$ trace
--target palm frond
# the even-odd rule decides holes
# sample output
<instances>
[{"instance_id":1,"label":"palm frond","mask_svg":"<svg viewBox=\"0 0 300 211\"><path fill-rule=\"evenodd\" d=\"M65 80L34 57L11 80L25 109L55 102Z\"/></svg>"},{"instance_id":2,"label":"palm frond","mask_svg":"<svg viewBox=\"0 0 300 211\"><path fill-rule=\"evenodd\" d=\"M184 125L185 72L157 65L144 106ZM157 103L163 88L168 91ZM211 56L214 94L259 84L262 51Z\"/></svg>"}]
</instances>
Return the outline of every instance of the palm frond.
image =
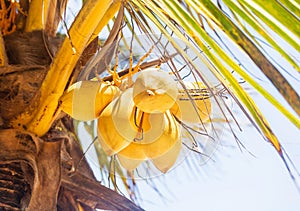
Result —
<instances>
[{"instance_id":1,"label":"palm frond","mask_svg":"<svg viewBox=\"0 0 300 211\"><path fill-rule=\"evenodd\" d=\"M296 78L300 69L299 64L294 52L299 53L299 24L293 24L289 21L299 22L299 9L296 2L278 1L273 5L258 0L251 4L246 1L230 1L224 0L215 2L204 0L199 1L189 0L184 1L168 0L145 1L141 0L131 0L124 3L124 22L119 32L124 36L119 40L114 40L116 47L114 56L109 64L114 67L119 59L118 71L121 76L128 73L128 59L133 54L133 64L137 65L139 60L154 46L154 50L149 53L149 57L140 64L140 69L144 69L150 64L154 66L159 65L172 73L178 82L184 87L183 82L187 80L200 81L205 84L213 102L215 115L210 116L209 126L202 123L196 130L200 135L213 141L219 138L221 133L218 129L225 125L229 130L236 141L242 147L242 143L235 132L236 128L240 128L239 121L231 111L227 101L220 94L222 90L226 90L227 96L235 102L251 123L260 131L264 138L272 144L290 172L292 179L295 173L290 169L293 165L263 114L238 78L240 77L250 85L277 109L298 128L300 128L299 111L300 106L299 94L282 72L285 71ZM257 73L242 66L238 54L242 54L251 65L255 65L268 78L294 110L285 107L276 96L260 83ZM285 70L272 61L272 56L262 43L260 39L285 59L289 64ZM99 77L105 80L113 79L106 73L99 70ZM198 149L193 141L184 144L192 150ZM108 167L106 158L99 158L100 165ZM143 177L148 174L149 167L145 164ZM213 150L205 153L210 159ZM121 177L125 177L122 171L118 170ZM194 131L187 127L185 131ZM98 156L102 156L103 152L99 152ZM137 178L141 174L135 174ZM286 47L285 42L290 44ZM292 48L292 53L288 50ZM96 63L100 67L101 63ZM106 160L104 164L102 159Z\"/></svg>"},{"instance_id":2,"label":"palm frond","mask_svg":"<svg viewBox=\"0 0 300 211\"><path fill-rule=\"evenodd\" d=\"M188 62L193 63L183 50L176 45L173 39L163 25L164 24L171 29L171 33L173 33L195 52L197 56L203 60L208 59L210 64L207 65L216 78L236 97L247 109L241 108L246 114L249 112L255 122L266 138L275 148L284 162L293 177L288 164L279 141L276 137L265 118L249 95L245 91L231 73L230 68L237 72L246 81L250 84L270 102L296 126L299 128L300 124L299 118L286 109L274 96L265 89L252 77L236 63L216 41L209 33L209 30L198 23L192 16L189 8L192 8L205 19L209 27L223 39L227 37L226 41L239 46L241 52L246 53L251 59L262 71L282 95L299 116L299 96L296 90L291 86L286 78L282 74L259 49L259 46L254 36L247 37L243 31L243 27L238 27L224 11L220 9L220 0L217 5L210 1L185 1L184 3L176 1L146 1L133 0L139 9L151 19L163 34L165 34L181 55L183 55ZM266 39L273 48L283 55L285 59L291 63L293 67L288 71L290 73L299 71L299 65L292 58L283 47L279 47L273 39L265 32L261 31L262 27L259 24L266 24L276 33L286 41L290 43L295 50L299 52L299 45L294 38L298 36L297 27L289 27L287 21L280 18L276 19L270 18L270 14L275 15L284 9L279 4L271 10L270 5L259 5L265 8L264 12L258 13L257 8L253 8L249 3L244 2L241 6L247 13L240 16L242 20L247 22L254 30ZM236 9L233 5L228 5L235 18L241 11ZM291 31L282 30L278 25L278 21ZM292 20L295 20L294 15L286 9L283 13L290 13L286 16L293 16ZM204 76L195 68L195 72L203 79ZM250 31L245 31L248 36ZM251 17L255 18L253 20L249 19ZM199 55L199 51L204 53Z\"/></svg>"}]
</instances>

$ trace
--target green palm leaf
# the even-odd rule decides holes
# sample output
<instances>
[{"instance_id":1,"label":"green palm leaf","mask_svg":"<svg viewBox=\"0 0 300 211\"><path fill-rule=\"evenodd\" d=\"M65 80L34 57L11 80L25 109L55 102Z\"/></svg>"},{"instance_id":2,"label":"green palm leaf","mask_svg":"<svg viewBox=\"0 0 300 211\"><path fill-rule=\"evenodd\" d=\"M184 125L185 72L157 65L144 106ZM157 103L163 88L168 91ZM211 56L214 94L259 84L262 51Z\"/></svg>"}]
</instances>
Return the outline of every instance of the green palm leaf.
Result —
<instances>
[{"instance_id":1,"label":"green palm leaf","mask_svg":"<svg viewBox=\"0 0 300 211\"><path fill-rule=\"evenodd\" d=\"M157 34L158 31L164 35L188 65L192 66L193 74L201 78L208 88L210 93L213 93L212 83L190 56L178 41L183 42L187 48L193 52L209 70L208 75L213 75L218 82L229 92L252 123L275 148L289 170L289 166L280 142L275 135L267 120L249 94L232 73L232 69L275 107L298 128L300 128L300 103L299 94L272 61L267 51L257 38L261 38L287 61L292 65L287 71L291 75L298 74L300 69L299 62L287 49L285 45L281 44L274 38L274 34L290 44L289 48L293 48L293 51L299 52L299 24L291 24L299 21L299 9L296 2L283 1L272 4L256 0L253 5L246 1L232 1L224 0L217 5L211 1L205 0L196 1L192 0L179 1L173 0L159 0L154 1L132 0L124 3L126 12L124 17L126 28L142 49L143 43L137 35L137 28L144 34ZM271 82L295 111L294 113L287 108L265 87L259 83L258 79L242 67L233 55L229 53L231 46L238 46L237 54L241 53L247 56L248 62L253 62ZM130 40L123 39L124 49L131 50ZM156 43L161 35L148 35L148 39ZM228 109L216 99L222 112ZM224 113L223 116L226 123L231 124ZM175 69L175 75L181 80L180 75Z\"/></svg>"},{"instance_id":2,"label":"green palm leaf","mask_svg":"<svg viewBox=\"0 0 300 211\"><path fill-rule=\"evenodd\" d=\"M270 93L265 89L252 77L235 62L234 58L230 57L194 18L191 8L198 14L201 14L214 30L222 31L231 39L233 43L240 46L242 51L246 52L254 62L264 73L271 81L299 115L299 98L298 94L276 67L270 62L258 48L259 45L252 35L250 39L243 33L244 26L240 28L233 22L215 5L210 1L185 1L185 3L180 3L177 1L168 1L164 0L158 1L147 1L131 0L160 30L186 59L191 63L192 61L176 43L170 34L165 28L165 24L170 28L172 32L196 53L201 58L204 54L214 66L207 65L213 74L230 90L234 93L246 108L266 138L275 148L287 166L281 147L281 144L272 131L267 121L254 102L233 76L229 68L234 69L246 81L250 84L282 113L295 125L300 129L300 123L299 118L294 115L287 109ZM262 26L259 22L264 21L277 33L287 41L298 51L299 44L293 41L292 42L290 34L283 33L275 27L275 23L270 24L271 20L259 15L250 15L249 9L254 9L247 4L243 4L244 10L239 9L229 1L225 1L235 15L238 15L263 37L276 50L283 55L284 58L292 64L295 69L288 72L299 71L299 65L286 52L283 48L279 46ZM272 9L276 11L270 11L272 15L283 10L279 6ZM186 38L185 33L196 43L197 49L192 45L190 41ZM297 27L288 27L291 31L297 34ZM284 20L279 19L283 24L288 25ZM197 48L201 49L202 53L200 54ZM211 47L214 50L209 50L207 46ZM285 10L286 13L292 14Z\"/></svg>"}]
</instances>

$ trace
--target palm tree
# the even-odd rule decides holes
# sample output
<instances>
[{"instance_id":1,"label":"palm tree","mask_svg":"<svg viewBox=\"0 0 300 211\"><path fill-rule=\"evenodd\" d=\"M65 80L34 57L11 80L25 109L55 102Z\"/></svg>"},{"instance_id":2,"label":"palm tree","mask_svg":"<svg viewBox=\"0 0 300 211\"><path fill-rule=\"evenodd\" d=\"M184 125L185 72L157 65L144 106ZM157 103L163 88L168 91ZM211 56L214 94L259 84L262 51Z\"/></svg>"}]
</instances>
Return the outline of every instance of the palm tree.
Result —
<instances>
[{"instance_id":1,"label":"palm tree","mask_svg":"<svg viewBox=\"0 0 300 211\"><path fill-rule=\"evenodd\" d=\"M101 81L112 81L114 86L119 85L118 77L105 75L111 64L120 76L130 73L132 65L138 71L157 65L169 68L186 93L189 89L183 84L186 75L190 75L206 87L202 97L207 95L218 114L209 114L206 123L202 123L201 133L205 133L206 137L218 138L218 130L213 126L221 123L227 125L236 139L232 125L237 122L230 112L224 99L224 93L235 101L251 122L273 146L289 170L292 166L268 122L238 79L240 77L254 88L271 103L299 129L300 101L297 91L282 74L282 70L270 57L259 39L271 46L291 65L287 73L295 76L299 70L299 61L290 54L286 47L276 41L271 34L276 34L296 53L300 52L299 39L300 35L299 22L299 3L292 1L263 1L257 0L250 3L246 1L219 1L213 2L205 0L197 1L192 0L178 1L109 0L83 1L83 6L65 35L57 34L59 23L65 24L64 17L67 1L61 0L37 0L27 1L1 0L0 20L1 36L0 42L1 82L0 139L1 143L0 162L1 191L0 204L5 210L17 210L21 209L36 210L92 210L96 208L119 210L138 210L142 209L125 198L98 183L85 159L77 138L76 127L71 117L61 112L68 87L78 80L86 80L95 76ZM258 83L255 74L240 65L236 55L240 53L247 55L247 59L257 66L276 88L293 110L286 109L274 96ZM162 171L170 168L174 163L166 163L166 158L159 161L151 160ZM97 150L100 164L109 168L108 159L101 148ZM104 44L99 43L98 34L104 31L106 26L109 33L104 39ZM187 131L192 129L177 117L177 123ZM190 149L197 151L197 140L193 140ZM128 68L118 68L117 63L121 66L126 62ZM207 125L213 128L209 134ZM130 34L129 38L125 38L126 31ZM85 123L88 129L94 126ZM124 176L123 172L118 170L119 175ZM140 32L144 37L136 36ZM211 110L205 106L207 113ZM291 178L295 177L290 170Z\"/></svg>"}]
</instances>

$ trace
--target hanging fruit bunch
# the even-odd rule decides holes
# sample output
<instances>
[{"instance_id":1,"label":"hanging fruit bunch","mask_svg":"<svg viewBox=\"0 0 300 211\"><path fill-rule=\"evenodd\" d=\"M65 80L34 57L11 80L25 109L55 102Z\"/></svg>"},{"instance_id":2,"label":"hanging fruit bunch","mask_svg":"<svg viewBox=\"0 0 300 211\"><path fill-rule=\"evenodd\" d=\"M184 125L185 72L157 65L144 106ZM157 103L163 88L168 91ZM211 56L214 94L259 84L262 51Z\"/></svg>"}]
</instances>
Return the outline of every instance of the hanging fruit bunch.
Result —
<instances>
[{"instance_id":1,"label":"hanging fruit bunch","mask_svg":"<svg viewBox=\"0 0 300 211\"><path fill-rule=\"evenodd\" d=\"M189 83L185 84L185 89L179 88L178 85L170 74L157 68L147 68L138 75L133 85L126 89L121 91L117 86L109 82L87 81L81 81L72 85L61 98L61 109L67 113L75 119L83 121L98 119L98 138L105 153L109 156L117 155L121 165L126 169L131 171L138 167L143 161L149 160L163 173L167 172L175 163L182 147L181 138L181 130L179 122L177 120L188 123L194 123L207 120L210 112L210 100L203 92L199 93L195 90L205 90L204 86L199 83ZM185 100L190 98L193 100Z\"/></svg>"}]
</instances>

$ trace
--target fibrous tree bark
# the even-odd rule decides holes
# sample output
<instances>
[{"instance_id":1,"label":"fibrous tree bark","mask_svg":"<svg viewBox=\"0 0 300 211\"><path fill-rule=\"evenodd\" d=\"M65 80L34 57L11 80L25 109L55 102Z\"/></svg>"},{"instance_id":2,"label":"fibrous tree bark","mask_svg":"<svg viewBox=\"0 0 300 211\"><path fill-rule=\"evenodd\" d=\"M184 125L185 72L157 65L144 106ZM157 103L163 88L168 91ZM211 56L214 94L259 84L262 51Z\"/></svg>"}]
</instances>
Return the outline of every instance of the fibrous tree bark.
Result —
<instances>
[{"instance_id":1,"label":"fibrous tree bark","mask_svg":"<svg viewBox=\"0 0 300 211\"><path fill-rule=\"evenodd\" d=\"M1 13L7 12L7 16L1 16L7 18L0 20L2 33L0 41L0 56L1 60L0 73L0 182L0 210L93 210L97 208L112 210L140 210L140 208L126 198L103 186L97 181L85 159L76 135L74 131L73 120L65 114L61 114L56 117L49 131L41 136L27 130L26 126L14 127L10 122L25 112L32 112L29 108L35 108L40 99L40 89L48 71L53 58L60 47L63 40L62 36L56 36L56 30L67 1L63 0L51 1L42 1L48 8L46 27L41 29L34 22L32 14L29 10L35 8L30 8L29 1L22 0L18 2L1 0ZM93 38L80 56L69 80L74 79L81 68L98 49L98 39ZM19 10L13 22L9 22L8 17L13 12L7 10L9 5L13 5L15 10ZM7 27L4 31L3 25ZM30 1L35 3L39 1Z\"/></svg>"}]
</instances>

